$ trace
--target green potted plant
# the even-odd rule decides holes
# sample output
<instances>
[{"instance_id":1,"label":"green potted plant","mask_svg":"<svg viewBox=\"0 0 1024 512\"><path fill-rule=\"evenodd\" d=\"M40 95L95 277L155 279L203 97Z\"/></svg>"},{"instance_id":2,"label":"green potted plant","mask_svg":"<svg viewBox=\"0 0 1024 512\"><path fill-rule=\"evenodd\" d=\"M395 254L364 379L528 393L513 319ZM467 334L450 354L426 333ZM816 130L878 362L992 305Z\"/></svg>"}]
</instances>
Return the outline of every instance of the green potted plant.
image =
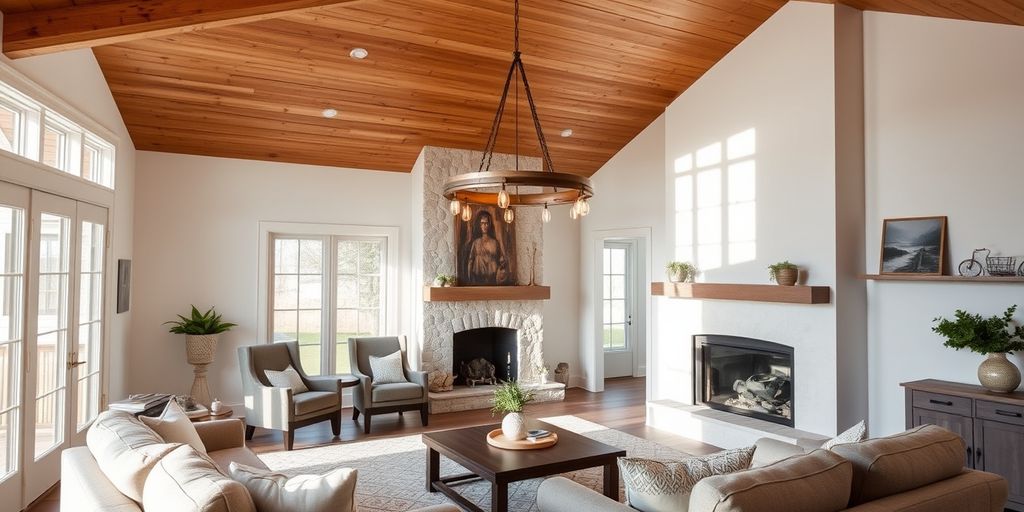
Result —
<instances>
[{"instance_id":1,"label":"green potted plant","mask_svg":"<svg viewBox=\"0 0 1024 512\"><path fill-rule=\"evenodd\" d=\"M1024 349L1024 327L1012 327L1013 319L1017 306L1013 305L1006 310L1002 316L993 316L985 318L978 314L971 314L961 310L956 310L954 315L955 319L935 318L932 330L946 339L944 346L959 350L964 348L987 356L978 369L978 377L982 386L993 392L1006 393L1014 390L1021 384L1021 374L1018 368L1006 358L1005 354Z\"/></svg>"},{"instance_id":2,"label":"green potted plant","mask_svg":"<svg viewBox=\"0 0 1024 512\"><path fill-rule=\"evenodd\" d=\"M773 264L768 267L770 280L784 286L794 286L798 280L799 272L798 266L788 261L783 261Z\"/></svg>"},{"instance_id":3,"label":"green potted plant","mask_svg":"<svg viewBox=\"0 0 1024 512\"><path fill-rule=\"evenodd\" d=\"M671 261L666 264L666 269L668 276L670 282L678 283L683 282L692 282L698 272L696 266L689 262Z\"/></svg>"},{"instance_id":4,"label":"green potted plant","mask_svg":"<svg viewBox=\"0 0 1024 512\"><path fill-rule=\"evenodd\" d=\"M190 394L205 406L210 406L210 398L205 376L207 366L214 361L219 334L228 331L238 324L223 322L212 306L206 313L201 312L192 304L190 316L177 315L179 320L168 321L163 324L171 324L170 333L186 335L186 354L188 363L195 367L195 379Z\"/></svg>"},{"instance_id":5,"label":"green potted plant","mask_svg":"<svg viewBox=\"0 0 1024 512\"><path fill-rule=\"evenodd\" d=\"M456 277L452 275L444 274L439 274L435 277L434 284L435 287L453 287L456 283Z\"/></svg>"},{"instance_id":6,"label":"green potted plant","mask_svg":"<svg viewBox=\"0 0 1024 512\"><path fill-rule=\"evenodd\" d=\"M502 432L506 439L516 441L526 439L528 430L523 412L526 405L534 399L533 392L525 390L514 380L500 383L494 392L492 414L505 414L502 423Z\"/></svg>"}]
</instances>

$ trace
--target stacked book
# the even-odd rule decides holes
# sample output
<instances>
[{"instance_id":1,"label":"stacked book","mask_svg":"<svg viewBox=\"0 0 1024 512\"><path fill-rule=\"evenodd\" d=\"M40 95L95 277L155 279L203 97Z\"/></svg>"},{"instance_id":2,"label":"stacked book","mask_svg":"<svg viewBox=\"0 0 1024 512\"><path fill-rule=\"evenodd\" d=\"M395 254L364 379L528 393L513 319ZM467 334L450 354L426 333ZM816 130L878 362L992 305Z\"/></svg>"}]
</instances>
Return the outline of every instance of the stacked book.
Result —
<instances>
[{"instance_id":1,"label":"stacked book","mask_svg":"<svg viewBox=\"0 0 1024 512\"><path fill-rule=\"evenodd\" d=\"M544 430L530 430L528 432L527 441L534 442L541 440L550 436L552 434L548 431Z\"/></svg>"},{"instance_id":2,"label":"stacked book","mask_svg":"<svg viewBox=\"0 0 1024 512\"><path fill-rule=\"evenodd\" d=\"M171 394L149 393L147 394L141 394L131 395L126 399L109 404L109 409L123 411L138 415L142 415L149 416L160 413L172 397Z\"/></svg>"}]
</instances>

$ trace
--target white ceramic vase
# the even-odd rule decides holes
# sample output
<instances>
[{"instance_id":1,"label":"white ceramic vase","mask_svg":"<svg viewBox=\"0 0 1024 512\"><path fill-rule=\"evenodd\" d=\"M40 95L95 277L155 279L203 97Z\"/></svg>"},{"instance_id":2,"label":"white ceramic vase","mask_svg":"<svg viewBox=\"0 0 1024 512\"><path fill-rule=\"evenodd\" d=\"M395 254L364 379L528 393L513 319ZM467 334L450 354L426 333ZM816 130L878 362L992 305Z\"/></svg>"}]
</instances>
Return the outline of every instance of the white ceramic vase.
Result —
<instances>
[{"instance_id":1,"label":"white ceramic vase","mask_svg":"<svg viewBox=\"0 0 1024 512\"><path fill-rule=\"evenodd\" d=\"M519 412L507 413L502 422L502 433L506 439L515 441L527 439L527 430L525 416Z\"/></svg>"}]
</instances>

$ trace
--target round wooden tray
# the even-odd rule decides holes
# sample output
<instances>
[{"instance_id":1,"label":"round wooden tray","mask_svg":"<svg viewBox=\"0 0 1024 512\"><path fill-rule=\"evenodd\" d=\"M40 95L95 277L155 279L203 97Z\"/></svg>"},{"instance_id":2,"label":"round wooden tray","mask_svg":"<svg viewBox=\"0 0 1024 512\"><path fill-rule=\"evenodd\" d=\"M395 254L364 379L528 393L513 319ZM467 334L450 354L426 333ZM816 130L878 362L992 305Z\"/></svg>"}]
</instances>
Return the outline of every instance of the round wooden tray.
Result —
<instances>
[{"instance_id":1,"label":"round wooden tray","mask_svg":"<svg viewBox=\"0 0 1024 512\"><path fill-rule=\"evenodd\" d=\"M552 432L550 435L537 441L522 440L518 441L509 440L502 434L502 430L499 428L488 433L487 438L487 442L492 446L503 449L514 450L527 450L547 448L556 444L558 440L557 433Z\"/></svg>"}]
</instances>

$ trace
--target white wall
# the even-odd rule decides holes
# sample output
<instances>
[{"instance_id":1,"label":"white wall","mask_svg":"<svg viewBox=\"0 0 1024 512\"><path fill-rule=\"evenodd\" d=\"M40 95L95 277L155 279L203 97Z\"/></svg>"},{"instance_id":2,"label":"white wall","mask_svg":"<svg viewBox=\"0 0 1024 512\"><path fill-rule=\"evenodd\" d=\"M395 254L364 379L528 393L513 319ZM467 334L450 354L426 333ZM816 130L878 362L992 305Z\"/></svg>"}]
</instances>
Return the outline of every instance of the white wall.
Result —
<instances>
[{"instance_id":1,"label":"white wall","mask_svg":"<svg viewBox=\"0 0 1024 512\"><path fill-rule=\"evenodd\" d=\"M597 329L600 318L596 309L601 297L594 278L598 271L595 265L598 244L610 233L627 229L646 228L652 233L652 266L657 277L664 265L667 246L665 242L664 165L665 117L660 116L640 133L591 177L596 196L591 200L591 213L582 219L580 226L579 267L577 285L581 291L579 302L579 358L581 364L572 370L575 382L591 391L603 391L603 373L604 361L601 336ZM567 208L560 208L552 212L554 218L569 217ZM649 333L647 343L654 343L653 333ZM638 355L644 362L647 358L646 353Z\"/></svg>"},{"instance_id":2,"label":"white wall","mask_svg":"<svg viewBox=\"0 0 1024 512\"><path fill-rule=\"evenodd\" d=\"M545 365L550 369L552 378L556 365L560 362L569 363L571 375L579 372L579 348L580 340L578 323L580 299L580 275L578 269L580 258L580 223L569 218L565 208L552 210L552 218L550 222L543 225L543 278L541 283L551 287L551 298L543 303L544 336L543 346ZM569 385L578 385L575 381Z\"/></svg>"},{"instance_id":3,"label":"white wall","mask_svg":"<svg viewBox=\"0 0 1024 512\"><path fill-rule=\"evenodd\" d=\"M384 226L398 226L401 275L399 305L411 303L406 293L420 293L419 283L410 286L410 212L411 180L406 174L143 152L139 152L137 161L133 324L128 385L134 391L163 391L187 394L192 383L192 368L186 363L183 337L169 334L163 323L194 304L201 308L212 306L239 326L223 336L209 375L211 394L233 405L242 399L236 347L262 342L257 337L258 257L258 222L271 221ZM401 332L409 332L408 311L403 309L399 324Z\"/></svg>"},{"instance_id":4,"label":"white wall","mask_svg":"<svg viewBox=\"0 0 1024 512\"><path fill-rule=\"evenodd\" d=\"M665 197L670 253L677 259L695 261L703 271L702 280L710 282L768 283L766 266L787 259L808 270L807 283L833 286L836 281L834 43L833 6L792 1L783 7L668 107L665 116ZM835 432L837 421L837 390L835 366L837 349L835 305L788 305L723 301L692 301L658 298L658 336L651 360L655 367L651 398L692 401L692 335L702 333L728 334L762 339L794 346L796 359L795 422L798 429L821 433ZM743 241L741 233L747 224L729 226L730 209L726 207L701 221L701 200L728 202L730 184L754 187L756 227L753 249L730 251L730 243ZM752 156L727 161L732 136L754 130L755 150ZM702 181L718 172L721 177L722 194L700 186ZM703 153L718 155L725 163L700 167ZM755 171L754 184L742 170L752 158ZM697 188L696 196L689 195L686 182ZM709 254L721 250L720 264ZM697 196L697 209L686 203ZM698 215L697 221L689 221L687 215Z\"/></svg>"},{"instance_id":5,"label":"white wall","mask_svg":"<svg viewBox=\"0 0 1024 512\"><path fill-rule=\"evenodd\" d=\"M1001 255L1024 255L1021 223L1024 213L1020 192L1024 187L1024 146L1020 140L1024 124L1024 27L1001 25L865 12L865 92L867 193L866 256L868 273L877 272L882 218L933 215L949 215L948 263L955 265L977 247L987 247ZM1019 285L877 282L869 284L870 427L873 435L883 435L904 429L904 394L898 383L929 377L977 384L976 369L983 356L943 348L941 339L930 331L935 316L950 316L957 307L986 315L1001 313L1010 304L1024 304ZM1012 358L1020 366L1019 356Z\"/></svg>"},{"instance_id":6,"label":"white wall","mask_svg":"<svg viewBox=\"0 0 1024 512\"><path fill-rule=\"evenodd\" d=\"M77 50L11 61L4 59L8 64L116 135L120 140L117 153L113 212L111 259L131 259L133 255L133 229L135 149L98 64L90 50ZM108 344L108 393L111 400L121 399L130 390L125 383L125 369L129 362L125 356L130 344L129 332L133 315L131 311L110 317L111 329ZM108 297L113 298L116 280L110 275Z\"/></svg>"}]
</instances>

